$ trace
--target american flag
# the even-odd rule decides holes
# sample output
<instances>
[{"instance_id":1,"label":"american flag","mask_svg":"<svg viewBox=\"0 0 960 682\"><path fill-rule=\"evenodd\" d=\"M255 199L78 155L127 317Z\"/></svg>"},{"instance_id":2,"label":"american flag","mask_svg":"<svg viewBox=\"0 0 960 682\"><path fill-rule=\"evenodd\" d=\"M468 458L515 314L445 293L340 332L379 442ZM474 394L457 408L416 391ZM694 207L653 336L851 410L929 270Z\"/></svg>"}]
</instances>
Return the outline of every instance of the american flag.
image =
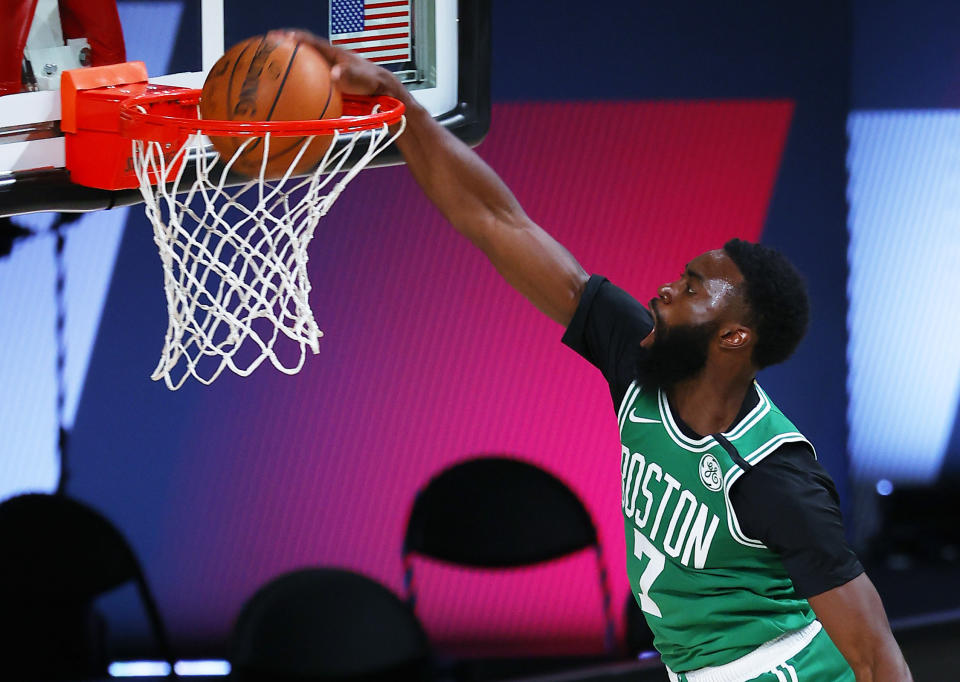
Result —
<instances>
[{"instance_id":1,"label":"american flag","mask_svg":"<svg viewBox=\"0 0 960 682\"><path fill-rule=\"evenodd\" d=\"M334 45L348 49L374 62L383 63L407 62L411 60L411 0L330 0L330 42Z\"/></svg>"}]
</instances>

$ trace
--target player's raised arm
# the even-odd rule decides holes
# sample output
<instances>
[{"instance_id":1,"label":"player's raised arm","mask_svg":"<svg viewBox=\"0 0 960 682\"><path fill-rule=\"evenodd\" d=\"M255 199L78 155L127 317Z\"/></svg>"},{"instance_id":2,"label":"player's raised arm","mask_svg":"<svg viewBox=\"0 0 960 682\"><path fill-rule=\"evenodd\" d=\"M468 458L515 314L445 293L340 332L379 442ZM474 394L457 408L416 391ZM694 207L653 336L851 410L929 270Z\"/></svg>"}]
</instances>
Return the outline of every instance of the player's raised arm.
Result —
<instances>
[{"instance_id":1,"label":"player's raised arm","mask_svg":"<svg viewBox=\"0 0 960 682\"><path fill-rule=\"evenodd\" d=\"M485 253L502 276L540 310L565 327L572 318L588 276L570 253L528 217L510 190L489 166L465 144L440 125L388 71L310 34L295 31L298 38L316 47L332 63L334 79L343 92L364 95L386 94L401 100L406 106L407 129L398 139L397 144L418 184L451 224Z\"/></svg>"}]
</instances>

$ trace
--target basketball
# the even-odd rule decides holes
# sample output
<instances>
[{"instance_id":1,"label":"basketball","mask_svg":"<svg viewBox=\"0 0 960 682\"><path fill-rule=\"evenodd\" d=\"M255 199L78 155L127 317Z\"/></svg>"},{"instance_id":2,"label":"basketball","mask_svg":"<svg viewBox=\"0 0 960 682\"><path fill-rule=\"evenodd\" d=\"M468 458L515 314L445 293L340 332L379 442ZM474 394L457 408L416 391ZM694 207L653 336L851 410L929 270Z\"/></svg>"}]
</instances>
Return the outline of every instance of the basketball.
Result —
<instances>
[{"instance_id":1,"label":"basketball","mask_svg":"<svg viewBox=\"0 0 960 682\"><path fill-rule=\"evenodd\" d=\"M331 81L330 66L322 55L312 47L280 32L250 38L231 47L212 67L203 86L199 106L201 118L233 121L310 120L339 117L342 111L341 95ZM306 137L283 137L271 135L264 176L271 179L282 176L298 153ZM265 145L263 138L256 138L236 159L230 169L247 176L258 176L262 165ZM310 143L294 170L294 175L306 172L320 161L332 141L332 136L317 136ZM211 136L211 141L224 162L228 162L248 137Z\"/></svg>"}]
</instances>

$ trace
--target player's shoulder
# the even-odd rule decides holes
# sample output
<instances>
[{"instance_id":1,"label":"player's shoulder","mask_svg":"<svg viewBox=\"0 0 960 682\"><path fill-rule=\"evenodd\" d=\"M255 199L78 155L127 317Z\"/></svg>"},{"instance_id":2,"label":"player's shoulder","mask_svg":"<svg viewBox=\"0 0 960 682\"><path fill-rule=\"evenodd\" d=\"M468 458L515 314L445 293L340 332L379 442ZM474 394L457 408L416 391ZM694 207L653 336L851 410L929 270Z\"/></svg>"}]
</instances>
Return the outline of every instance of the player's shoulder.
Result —
<instances>
[{"instance_id":1,"label":"player's shoulder","mask_svg":"<svg viewBox=\"0 0 960 682\"><path fill-rule=\"evenodd\" d=\"M646 317L650 317L650 312L639 299L625 289L612 282L605 277L598 277L597 288L599 296L613 305Z\"/></svg>"},{"instance_id":2,"label":"player's shoulder","mask_svg":"<svg viewBox=\"0 0 960 682\"><path fill-rule=\"evenodd\" d=\"M653 326L653 316L634 296L611 282L604 276L594 274L589 278L580 298L577 308L565 332L564 342L568 344L586 335L596 336L598 340L615 340L647 333Z\"/></svg>"},{"instance_id":3,"label":"player's shoulder","mask_svg":"<svg viewBox=\"0 0 960 682\"><path fill-rule=\"evenodd\" d=\"M815 451L811 443L805 439L783 443L776 447L770 455L755 465L773 468L789 469L799 471L808 471L820 468L816 457Z\"/></svg>"},{"instance_id":4,"label":"player's shoulder","mask_svg":"<svg viewBox=\"0 0 960 682\"><path fill-rule=\"evenodd\" d=\"M593 275L588 281L581 299L578 311L583 319L590 318L593 324L605 322L623 329L630 329L640 332L653 327L653 317L649 310L631 293L601 275Z\"/></svg>"},{"instance_id":5,"label":"player's shoulder","mask_svg":"<svg viewBox=\"0 0 960 682\"><path fill-rule=\"evenodd\" d=\"M748 475L744 476L742 490L761 491L765 495L790 495L796 498L813 500L820 499L820 493L825 492L835 499L837 496L836 486L832 478L815 457L815 453L811 444L806 440L781 444L767 457L756 463Z\"/></svg>"}]
</instances>

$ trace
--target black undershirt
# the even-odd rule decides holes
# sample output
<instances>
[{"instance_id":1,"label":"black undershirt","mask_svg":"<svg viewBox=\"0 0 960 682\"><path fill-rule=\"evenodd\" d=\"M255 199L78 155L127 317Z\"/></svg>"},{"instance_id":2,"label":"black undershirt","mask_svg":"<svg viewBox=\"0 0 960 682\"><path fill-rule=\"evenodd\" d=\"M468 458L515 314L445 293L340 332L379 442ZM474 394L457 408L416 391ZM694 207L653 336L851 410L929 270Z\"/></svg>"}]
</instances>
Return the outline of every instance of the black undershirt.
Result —
<instances>
[{"instance_id":1,"label":"black undershirt","mask_svg":"<svg viewBox=\"0 0 960 682\"><path fill-rule=\"evenodd\" d=\"M845 539L836 488L832 480L805 444L788 442L740 477L728 494L743 531L748 537L759 540L779 555L800 596L810 597L846 583L864 571ZM652 315L637 300L602 277L595 275L590 278L573 319L564 334L563 342L600 369L609 384L616 411L630 384L636 377L637 353L644 352L638 345L653 327ZM760 400L756 390L751 387L732 426L739 422ZM677 418L678 425L691 439L702 437Z\"/></svg>"}]
</instances>

